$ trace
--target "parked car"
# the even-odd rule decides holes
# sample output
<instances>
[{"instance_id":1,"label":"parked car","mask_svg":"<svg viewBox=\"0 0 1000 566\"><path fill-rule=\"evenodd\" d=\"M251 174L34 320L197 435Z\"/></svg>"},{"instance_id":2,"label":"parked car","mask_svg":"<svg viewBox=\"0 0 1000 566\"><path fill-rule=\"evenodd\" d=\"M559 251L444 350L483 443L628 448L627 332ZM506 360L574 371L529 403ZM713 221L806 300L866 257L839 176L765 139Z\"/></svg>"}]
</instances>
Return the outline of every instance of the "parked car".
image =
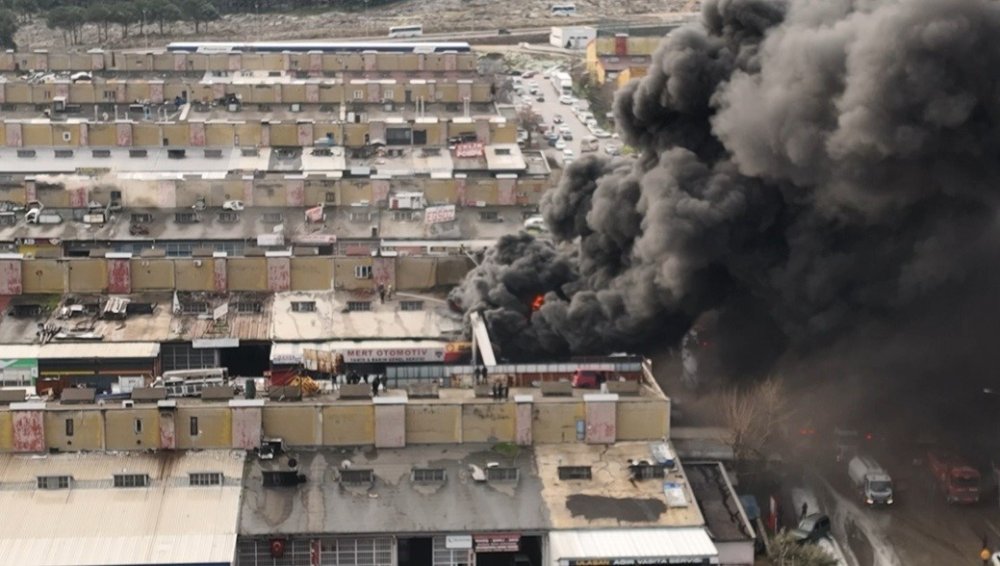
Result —
<instances>
[{"instance_id":1,"label":"parked car","mask_svg":"<svg viewBox=\"0 0 1000 566\"><path fill-rule=\"evenodd\" d=\"M575 154L572 148L567 147L562 150L562 151L564 158L568 158L571 159L575 157Z\"/></svg>"},{"instance_id":2,"label":"parked car","mask_svg":"<svg viewBox=\"0 0 1000 566\"><path fill-rule=\"evenodd\" d=\"M613 156L620 155L621 150L621 146L614 142L609 142L604 146L604 150L606 154Z\"/></svg>"},{"instance_id":3,"label":"parked car","mask_svg":"<svg viewBox=\"0 0 1000 566\"><path fill-rule=\"evenodd\" d=\"M554 114L552 119L554 124L561 124L563 121L561 114L557 113L555 114Z\"/></svg>"},{"instance_id":4,"label":"parked car","mask_svg":"<svg viewBox=\"0 0 1000 566\"><path fill-rule=\"evenodd\" d=\"M223 203L222 207L224 210L241 211L245 209L244 202L239 200L228 200Z\"/></svg>"},{"instance_id":5,"label":"parked car","mask_svg":"<svg viewBox=\"0 0 1000 566\"><path fill-rule=\"evenodd\" d=\"M562 134L564 134L568 132L571 132L571 128L567 124L563 124L559 126L558 131Z\"/></svg>"},{"instance_id":6,"label":"parked car","mask_svg":"<svg viewBox=\"0 0 1000 566\"><path fill-rule=\"evenodd\" d=\"M575 99L572 97L568 95L562 95L559 99L559 103L566 105L571 105L574 103Z\"/></svg>"},{"instance_id":7,"label":"parked car","mask_svg":"<svg viewBox=\"0 0 1000 566\"><path fill-rule=\"evenodd\" d=\"M510 35L511 32L506 28L499 28L498 31L498 35Z\"/></svg>"},{"instance_id":8,"label":"parked car","mask_svg":"<svg viewBox=\"0 0 1000 566\"><path fill-rule=\"evenodd\" d=\"M534 70L525 71L522 75L523 78L530 78L534 77L537 73Z\"/></svg>"},{"instance_id":9,"label":"parked car","mask_svg":"<svg viewBox=\"0 0 1000 566\"><path fill-rule=\"evenodd\" d=\"M574 388L587 389L599 389L604 380L605 377L602 372L590 370L582 370L578 369L574 373L572 380L572 385Z\"/></svg>"},{"instance_id":10,"label":"parked car","mask_svg":"<svg viewBox=\"0 0 1000 566\"><path fill-rule=\"evenodd\" d=\"M536 101L544 103L545 101L545 97L543 93L538 93L536 97Z\"/></svg>"},{"instance_id":11,"label":"parked car","mask_svg":"<svg viewBox=\"0 0 1000 566\"><path fill-rule=\"evenodd\" d=\"M573 137L572 132L568 131L562 133L562 136L564 140L568 141L572 141Z\"/></svg>"},{"instance_id":12,"label":"parked car","mask_svg":"<svg viewBox=\"0 0 1000 566\"><path fill-rule=\"evenodd\" d=\"M554 147L559 150L563 150L566 149L567 145L565 141L561 137L556 140Z\"/></svg>"},{"instance_id":13,"label":"parked car","mask_svg":"<svg viewBox=\"0 0 1000 566\"><path fill-rule=\"evenodd\" d=\"M593 135L598 138L610 138L611 134L603 129L597 128L592 131Z\"/></svg>"}]
</instances>

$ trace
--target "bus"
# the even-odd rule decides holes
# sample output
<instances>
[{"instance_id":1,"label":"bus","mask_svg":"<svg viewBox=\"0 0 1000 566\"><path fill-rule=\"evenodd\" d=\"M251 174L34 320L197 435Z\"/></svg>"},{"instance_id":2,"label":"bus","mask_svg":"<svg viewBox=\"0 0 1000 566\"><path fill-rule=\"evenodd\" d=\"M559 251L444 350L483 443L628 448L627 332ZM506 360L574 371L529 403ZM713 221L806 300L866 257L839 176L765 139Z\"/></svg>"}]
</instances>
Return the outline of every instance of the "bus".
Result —
<instances>
[{"instance_id":1,"label":"bus","mask_svg":"<svg viewBox=\"0 0 1000 566\"><path fill-rule=\"evenodd\" d=\"M567 17L576 15L576 8L575 4L556 4L551 6L551 15L556 16Z\"/></svg>"},{"instance_id":2,"label":"bus","mask_svg":"<svg viewBox=\"0 0 1000 566\"><path fill-rule=\"evenodd\" d=\"M393 38L398 38L417 37L422 36L423 32L422 29L422 25L409 25L407 26L398 26L390 27L388 37Z\"/></svg>"},{"instance_id":3,"label":"bus","mask_svg":"<svg viewBox=\"0 0 1000 566\"><path fill-rule=\"evenodd\" d=\"M206 387L227 385L229 381L228 368L207 368L205 369L197 369L166 371L162 377L162 384L167 390L168 397L177 397L200 396L202 389Z\"/></svg>"}]
</instances>

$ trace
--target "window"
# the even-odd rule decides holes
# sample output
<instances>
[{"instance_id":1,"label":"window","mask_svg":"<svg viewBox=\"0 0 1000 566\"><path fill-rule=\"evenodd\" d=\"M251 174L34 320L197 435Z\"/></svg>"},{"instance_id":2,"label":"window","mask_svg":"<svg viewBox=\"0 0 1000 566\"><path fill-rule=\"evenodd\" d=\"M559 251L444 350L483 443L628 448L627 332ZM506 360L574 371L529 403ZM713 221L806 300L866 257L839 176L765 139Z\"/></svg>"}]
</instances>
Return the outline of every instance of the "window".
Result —
<instances>
[{"instance_id":1,"label":"window","mask_svg":"<svg viewBox=\"0 0 1000 566\"><path fill-rule=\"evenodd\" d=\"M325 194L324 201L327 203L336 203L336 193L332 191L326 191Z\"/></svg>"},{"instance_id":2,"label":"window","mask_svg":"<svg viewBox=\"0 0 1000 566\"><path fill-rule=\"evenodd\" d=\"M185 302L181 304L181 312L184 314L198 314L207 313L209 310L209 306L207 302L201 301L192 301L190 302Z\"/></svg>"},{"instance_id":3,"label":"window","mask_svg":"<svg viewBox=\"0 0 1000 566\"><path fill-rule=\"evenodd\" d=\"M50 490L61 489L69 489L71 481L71 476L37 476L37 488Z\"/></svg>"},{"instance_id":4,"label":"window","mask_svg":"<svg viewBox=\"0 0 1000 566\"><path fill-rule=\"evenodd\" d=\"M36 151L32 149L19 149L16 153L17 157L22 158L30 158L36 156Z\"/></svg>"},{"instance_id":5,"label":"window","mask_svg":"<svg viewBox=\"0 0 1000 566\"><path fill-rule=\"evenodd\" d=\"M129 158L143 158L147 157L148 152L144 149L129 149Z\"/></svg>"},{"instance_id":6,"label":"window","mask_svg":"<svg viewBox=\"0 0 1000 566\"><path fill-rule=\"evenodd\" d=\"M633 478L640 480L660 478L666 477L665 476L664 468L660 466L646 463L641 463L637 464L630 464L629 469Z\"/></svg>"},{"instance_id":7,"label":"window","mask_svg":"<svg viewBox=\"0 0 1000 566\"><path fill-rule=\"evenodd\" d=\"M592 479L592 471L590 466L559 466L558 471L558 477L562 480L588 480Z\"/></svg>"},{"instance_id":8,"label":"window","mask_svg":"<svg viewBox=\"0 0 1000 566\"><path fill-rule=\"evenodd\" d=\"M142 420L138 418L134 420L134 433L137 434L141 434L143 429L143 425Z\"/></svg>"},{"instance_id":9,"label":"window","mask_svg":"<svg viewBox=\"0 0 1000 566\"><path fill-rule=\"evenodd\" d=\"M130 222L133 224L142 224L151 223L153 219L152 214L148 213L134 213L130 215Z\"/></svg>"},{"instance_id":10,"label":"window","mask_svg":"<svg viewBox=\"0 0 1000 566\"><path fill-rule=\"evenodd\" d=\"M316 305L315 301L292 301L291 306L293 312L316 312Z\"/></svg>"},{"instance_id":11,"label":"window","mask_svg":"<svg viewBox=\"0 0 1000 566\"><path fill-rule=\"evenodd\" d=\"M364 96L364 92L361 90L354 90L352 95L352 99L355 100L363 100Z\"/></svg>"},{"instance_id":12,"label":"window","mask_svg":"<svg viewBox=\"0 0 1000 566\"><path fill-rule=\"evenodd\" d=\"M72 158L74 154L73 150L57 149L54 153L55 158Z\"/></svg>"},{"instance_id":13,"label":"window","mask_svg":"<svg viewBox=\"0 0 1000 566\"><path fill-rule=\"evenodd\" d=\"M347 307L349 312L364 312L371 311L371 302L367 301L347 301Z\"/></svg>"},{"instance_id":14,"label":"window","mask_svg":"<svg viewBox=\"0 0 1000 566\"><path fill-rule=\"evenodd\" d=\"M215 472L205 472L201 473L189 473L189 485L194 486L211 486L222 485L223 477L221 473Z\"/></svg>"},{"instance_id":15,"label":"window","mask_svg":"<svg viewBox=\"0 0 1000 566\"><path fill-rule=\"evenodd\" d=\"M251 301L240 301L235 303L234 309L237 313L244 314L253 314L262 312L262 303Z\"/></svg>"},{"instance_id":16,"label":"window","mask_svg":"<svg viewBox=\"0 0 1000 566\"><path fill-rule=\"evenodd\" d=\"M198 417L190 417L190 436L198 436L200 433L198 419Z\"/></svg>"},{"instance_id":17,"label":"window","mask_svg":"<svg viewBox=\"0 0 1000 566\"><path fill-rule=\"evenodd\" d=\"M182 149L168 149L167 153L168 159L182 159L186 157L186 150Z\"/></svg>"},{"instance_id":18,"label":"window","mask_svg":"<svg viewBox=\"0 0 1000 566\"><path fill-rule=\"evenodd\" d=\"M150 485L149 476L146 474L115 474L113 477L113 484L115 488L123 488L146 487Z\"/></svg>"},{"instance_id":19,"label":"window","mask_svg":"<svg viewBox=\"0 0 1000 566\"><path fill-rule=\"evenodd\" d=\"M240 217L238 212L231 211L224 211L219 213L218 218L219 222L229 224L237 223Z\"/></svg>"},{"instance_id":20,"label":"window","mask_svg":"<svg viewBox=\"0 0 1000 566\"><path fill-rule=\"evenodd\" d=\"M106 91L103 91L103 99L108 101L115 100L115 91L108 90L104 90Z\"/></svg>"},{"instance_id":21,"label":"window","mask_svg":"<svg viewBox=\"0 0 1000 566\"><path fill-rule=\"evenodd\" d=\"M262 473L263 487L293 487L304 481L304 477L300 477L296 471L264 471Z\"/></svg>"},{"instance_id":22,"label":"window","mask_svg":"<svg viewBox=\"0 0 1000 566\"><path fill-rule=\"evenodd\" d=\"M354 267L355 275L355 279L371 279L372 275L372 265L359 265Z\"/></svg>"},{"instance_id":23,"label":"window","mask_svg":"<svg viewBox=\"0 0 1000 566\"><path fill-rule=\"evenodd\" d=\"M283 222L283 218L281 213L273 212L266 212L262 214L261 221L267 224L279 224Z\"/></svg>"},{"instance_id":24,"label":"window","mask_svg":"<svg viewBox=\"0 0 1000 566\"><path fill-rule=\"evenodd\" d=\"M394 97L394 93L393 89L383 89L382 97L384 101L391 101Z\"/></svg>"},{"instance_id":25,"label":"window","mask_svg":"<svg viewBox=\"0 0 1000 566\"><path fill-rule=\"evenodd\" d=\"M205 149L204 154L205 158L216 159L220 159L224 156L221 149Z\"/></svg>"},{"instance_id":26,"label":"window","mask_svg":"<svg viewBox=\"0 0 1000 566\"><path fill-rule=\"evenodd\" d=\"M248 148L241 148L241 155L244 157L256 157L260 154L258 148L254 147Z\"/></svg>"},{"instance_id":27,"label":"window","mask_svg":"<svg viewBox=\"0 0 1000 566\"><path fill-rule=\"evenodd\" d=\"M71 419L65 419L65 436L70 437L74 436L74 421Z\"/></svg>"},{"instance_id":28,"label":"window","mask_svg":"<svg viewBox=\"0 0 1000 566\"><path fill-rule=\"evenodd\" d=\"M413 468L411 475L411 480L415 483L440 483L445 481L446 477L446 472L444 469L428 468Z\"/></svg>"},{"instance_id":29,"label":"window","mask_svg":"<svg viewBox=\"0 0 1000 566\"><path fill-rule=\"evenodd\" d=\"M487 479L490 481L518 481L518 469L510 467L488 467L486 470Z\"/></svg>"},{"instance_id":30,"label":"window","mask_svg":"<svg viewBox=\"0 0 1000 566\"><path fill-rule=\"evenodd\" d=\"M350 214L350 221L355 223L362 222L366 223L371 221L373 217L371 213L367 211L361 212L356 211L352 211Z\"/></svg>"},{"instance_id":31,"label":"window","mask_svg":"<svg viewBox=\"0 0 1000 566\"><path fill-rule=\"evenodd\" d=\"M111 158L111 151L108 149L96 149L92 151L92 158Z\"/></svg>"},{"instance_id":32,"label":"window","mask_svg":"<svg viewBox=\"0 0 1000 566\"><path fill-rule=\"evenodd\" d=\"M510 148L496 148L494 151L495 155L500 156L510 156L512 153Z\"/></svg>"},{"instance_id":33,"label":"window","mask_svg":"<svg viewBox=\"0 0 1000 566\"><path fill-rule=\"evenodd\" d=\"M404 211L393 211L393 220L401 222L409 221L413 221L413 211L406 210Z\"/></svg>"},{"instance_id":34,"label":"window","mask_svg":"<svg viewBox=\"0 0 1000 566\"><path fill-rule=\"evenodd\" d=\"M196 223L198 217L196 213L192 212L176 212L175 215L175 223L182 224L189 224Z\"/></svg>"},{"instance_id":35,"label":"window","mask_svg":"<svg viewBox=\"0 0 1000 566\"><path fill-rule=\"evenodd\" d=\"M400 302L400 309L403 311L422 311L424 306L424 302L416 300L404 300Z\"/></svg>"},{"instance_id":36,"label":"window","mask_svg":"<svg viewBox=\"0 0 1000 566\"><path fill-rule=\"evenodd\" d=\"M499 219L497 211L480 211L480 221L496 221Z\"/></svg>"},{"instance_id":37,"label":"window","mask_svg":"<svg viewBox=\"0 0 1000 566\"><path fill-rule=\"evenodd\" d=\"M13 226L17 224L17 216L13 213L0 213L0 225L9 226Z\"/></svg>"},{"instance_id":38,"label":"window","mask_svg":"<svg viewBox=\"0 0 1000 566\"><path fill-rule=\"evenodd\" d=\"M353 485L368 484L373 483L374 479L373 471L370 469L346 469L341 471L341 475L340 482L343 484Z\"/></svg>"}]
</instances>

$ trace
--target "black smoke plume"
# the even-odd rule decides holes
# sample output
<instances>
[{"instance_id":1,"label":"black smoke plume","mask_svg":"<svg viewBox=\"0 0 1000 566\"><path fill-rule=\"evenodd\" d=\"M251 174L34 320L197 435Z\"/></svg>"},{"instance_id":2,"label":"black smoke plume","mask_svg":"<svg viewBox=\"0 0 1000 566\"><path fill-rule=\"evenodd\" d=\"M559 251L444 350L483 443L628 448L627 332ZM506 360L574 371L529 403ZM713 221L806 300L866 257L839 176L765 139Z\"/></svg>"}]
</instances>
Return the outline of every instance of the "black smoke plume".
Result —
<instances>
[{"instance_id":1,"label":"black smoke plume","mask_svg":"<svg viewBox=\"0 0 1000 566\"><path fill-rule=\"evenodd\" d=\"M551 242L524 235L504 237L452 296L464 309L482 311L505 358L518 359L542 354L593 353L676 344L704 311L719 310L753 343L767 328L776 342L799 348L820 346L868 323L890 324L932 304L940 311L965 294L969 277L993 272L999 242L995 228L1000 167L1000 4L991 0L789 0L707 0L701 23L669 33L654 56L648 75L618 92L613 113L624 141L637 150L637 157L611 160L592 155L571 165L559 186L543 197L542 212L551 230ZM544 306L533 312L531 299L544 293Z\"/></svg>"}]
</instances>

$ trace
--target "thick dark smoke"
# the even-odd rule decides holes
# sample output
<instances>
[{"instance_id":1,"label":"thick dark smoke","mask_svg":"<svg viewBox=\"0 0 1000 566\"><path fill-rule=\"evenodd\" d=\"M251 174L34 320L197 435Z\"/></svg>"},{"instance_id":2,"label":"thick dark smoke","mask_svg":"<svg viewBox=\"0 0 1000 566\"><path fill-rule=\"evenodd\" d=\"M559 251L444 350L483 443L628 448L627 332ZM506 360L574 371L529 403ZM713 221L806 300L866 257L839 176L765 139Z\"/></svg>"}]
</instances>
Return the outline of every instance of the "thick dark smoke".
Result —
<instances>
[{"instance_id":1,"label":"thick dark smoke","mask_svg":"<svg viewBox=\"0 0 1000 566\"><path fill-rule=\"evenodd\" d=\"M717 309L748 337L736 357L753 357L749 343L765 341L809 350L872 322L890 325L925 309L939 311L971 292L967 277L993 273L999 241L995 227L1000 179L1000 3L990 0L788 0L707 0L701 24L673 31L655 53L648 75L624 88L615 99L615 120L625 142L637 150L637 158L610 160L592 156L572 164L560 185L544 197L542 211L553 233L552 243L523 235L504 238L452 296L463 308L481 310L505 357L515 359L541 354L595 353L675 344L701 313ZM545 305L532 313L532 298L544 293Z\"/></svg>"}]
</instances>

